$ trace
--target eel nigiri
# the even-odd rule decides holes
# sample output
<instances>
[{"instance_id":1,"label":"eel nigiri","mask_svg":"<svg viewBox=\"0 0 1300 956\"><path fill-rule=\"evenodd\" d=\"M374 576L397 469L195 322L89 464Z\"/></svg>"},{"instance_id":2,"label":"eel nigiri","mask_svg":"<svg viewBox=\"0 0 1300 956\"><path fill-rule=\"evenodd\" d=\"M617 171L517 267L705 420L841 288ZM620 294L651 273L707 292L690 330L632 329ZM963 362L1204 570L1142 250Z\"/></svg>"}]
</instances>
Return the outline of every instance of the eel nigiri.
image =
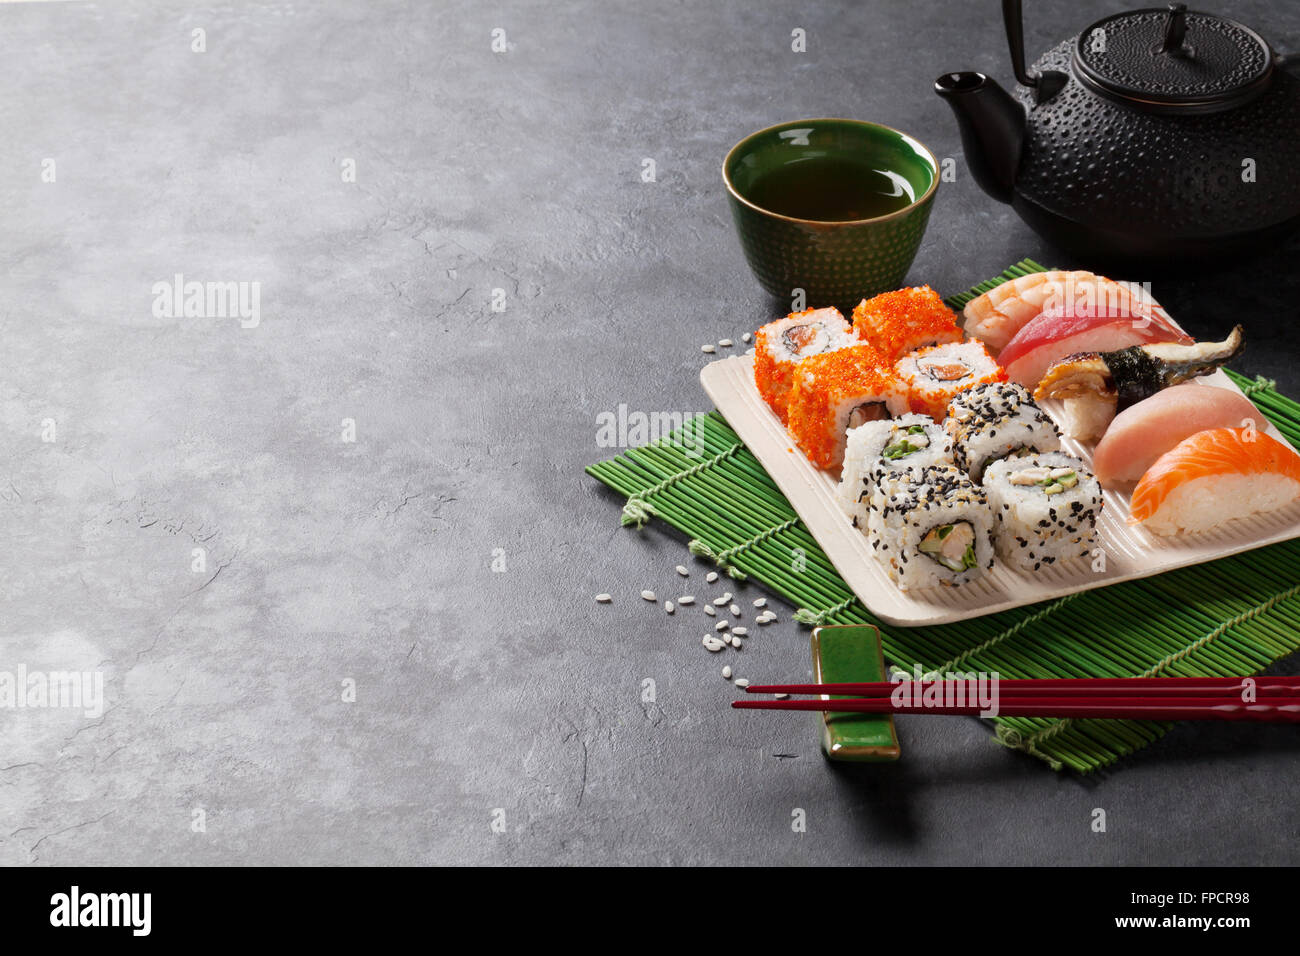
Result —
<instances>
[{"instance_id":1,"label":"eel nigiri","mask_svg":"<svg viewBox=\"0 0 1300 956\"><path fill-rule=\"evenodd\" d=\"M1284 507L1300 498L1300 456L1291 448L1254 428L1216 428L1191 435L1159 458L1139 481L1132 497L1130 524L1140 524L1160 536L1207 531L1228 521Z\"/></svg>"},{"instance_id":2,"label":"eel nigiri","mask_svg":"<svg viewBox=\"0 0 1300 956\"><path fill-rule=\"evenodd\" d=\"M1083 441L1102 435L1116 414L1166 388L1212 372L1241 352L1244 347L1243 328L1239 324L1223 342L1186 344L1164 343L1132 347L1110 352L1087 352L1068 356L1048 368L1034 393L1035 400L1060 399L1066 402L1067 433Z\"/></svg>"},{"instance_id":3,"label":"eel nigiri","mask_svg":"<svg viewBox=\"0 0 1300 956\"><path fill-rule=\"evenodd\" d=\"M1069 310L1057 308L1048 309L1025 325L998 355L998 362L1006 369L1009 379L1032 389L1036 387L1050 366L1067 356L1083 352L1111 352L1134 346L1170 342L1191 344L1194 340L1158 313L1136 319L1130 314L1115 315L1109 309L1092 307Z\"/></svg>"},{"instance_id":4,"label":"eel nigiri","mask_svg":"<svg viewBox=\"0 0 1300 956\"><path fill-rule=\"evenodd\" d=\"M1108 487L1138 480L1159 457L1185 439L1199 432L1216 428L1245 426L1249 420L1262 428L1263 416L1246 397L1235 390L1199 384L1183 384L1170 387L1118 413L1093 452L1093 469L1095 476Z\"/></svg>"},{"instance_id":5,"label":"eel nigiri","mask_svg":"<svg viewBox=\"0 0 1300 956\"><path fill-rule=\"evenodd\" d=\"M982 340L994 354L1000 353L1020 330L1047 309L1070 312L1095 310L1115 317L1148 318L1160 312L1159 306L1148 298L1111 279L1088 272L1051 271L1026 275L997 286L971 300L964 308L964 328L967 335Z\"/></svg>"}]
</instances>

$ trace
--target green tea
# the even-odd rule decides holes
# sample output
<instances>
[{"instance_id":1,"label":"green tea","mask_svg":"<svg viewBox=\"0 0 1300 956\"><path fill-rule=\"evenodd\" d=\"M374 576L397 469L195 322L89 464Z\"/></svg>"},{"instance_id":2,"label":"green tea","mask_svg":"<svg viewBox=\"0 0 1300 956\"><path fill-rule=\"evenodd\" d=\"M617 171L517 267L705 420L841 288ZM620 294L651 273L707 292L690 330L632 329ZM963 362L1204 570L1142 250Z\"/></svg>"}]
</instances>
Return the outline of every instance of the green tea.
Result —
<instances>
[{"instance_id":1,"label":"green tea","mask_svg":"<svg viewBox=\"0 0 1300 956\"><path fill-rule=\"evenodd\" d=\"M916 197L910 184L899 174L877 170L864 163L832 157L817 157L780 166L759 176L745 192L746 199L765 210L789 217L817 221L848 221L873 218L899 211L913 202Z\"/></svg>"}]
</instances>

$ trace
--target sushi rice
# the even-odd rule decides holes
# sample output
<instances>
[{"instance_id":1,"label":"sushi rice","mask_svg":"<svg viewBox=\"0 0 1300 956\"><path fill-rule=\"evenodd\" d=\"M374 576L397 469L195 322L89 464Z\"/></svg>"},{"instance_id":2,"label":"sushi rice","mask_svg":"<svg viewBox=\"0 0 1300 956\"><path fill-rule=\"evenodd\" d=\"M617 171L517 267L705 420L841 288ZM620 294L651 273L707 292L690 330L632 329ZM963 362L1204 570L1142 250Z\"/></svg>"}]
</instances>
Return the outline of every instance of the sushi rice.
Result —
<instances>
[{"instance_id":1,"label":"sushi rice","mask_svg":"<svg viewBox=\"0 0 1300 956\"><path fill-rule=\"evenodd\" d=\"M1081 460L1058 452L992 462L984 472L983 485L993 512L996 554L1006 565L1022 571L1038 572L1041 568L1088 556L1096 546L1096 523L1103 507L1102 487Z\"/></svg>"},{"instance_id":2,"label":"sushi rice","mask_svg":"<svg viewBox=\"0 0 1300 956\"><path fill-rule=\"evenodd\" d=\"M1009 457L1023 457L1029 454L1055 451L1060 448L1060 433L1052 419L1034 402L1025 388L1017 384L1004 382L979 385L958 394L949 405L945 426L955 441L954 457L958 467L967 472L976 483L980 482L986 467L994 461Z\"/></svg>"}]
</instances>

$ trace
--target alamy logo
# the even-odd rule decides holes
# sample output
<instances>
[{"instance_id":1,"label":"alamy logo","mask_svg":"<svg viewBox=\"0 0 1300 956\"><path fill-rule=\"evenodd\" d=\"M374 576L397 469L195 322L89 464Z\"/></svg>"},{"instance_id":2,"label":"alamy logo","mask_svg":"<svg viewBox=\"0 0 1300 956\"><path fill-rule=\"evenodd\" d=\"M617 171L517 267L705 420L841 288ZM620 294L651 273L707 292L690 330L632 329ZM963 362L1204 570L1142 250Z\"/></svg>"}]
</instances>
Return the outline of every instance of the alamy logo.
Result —
<instances>
[{"instance_id":1,"label":"alamy logo","mask_svg":"<svg viewBox=\"0 0 1300 956\"><path fill-rule=\"evenodd\" d=\"M972 672L955 672L923 674L918 664L911 675L901 670L895 670L890 681L898 685L891 694L891 699L896 707L934 708L943 707L963 707L978 708L980 717L997 717L999 710L999 677L998 673Z\"/></svg>"},{"instance_id":2,"label":"alamy logo","mask_svg":"<svg viewBox=\"0 0 1300 956\"><path fill-rule=\"evenodd\" d=\"M102 671L73 672L69 671L29 671L24 664L13 671L0 671L0 709L24 709L61 708L82 709L87 718L96 719L103 714L103 690L104 676Z\"/></svg>"},{"instance_id":3,"label":"alamy logo","mask_svg":"<svg viewBox=\"0 0 1300 956\"><path fill-rule=\"evenodd\" d=\"M68 893L56 893L51 898L50 924L55 927L130 927L134 936L149 936L151 929L151 893L81 893L78 886L73 885Z\"/></svg>"},{"instance_id":4,"label":"alamy logo","mask_svg":"<svg viewBox=\"0 0 1300 956\"><path fill-rule=\"evenodd\" d=\"M239 318L242 329L255 328L260 324L260 281L186 281L183 274L177 273L171 282L163 281L155 282L151 290L154 297L152 309L153 316L159 318Z\"/></svg>"},{"instance_id":5,"label":"alamy logo","mask_svg":"<svg viewBox=\"0 0 1300 956\"><path fill-rule=\"evenodd\" d=\"M617 409L599 412L596 416L596 445L601 448L629 448L662 441L683 449L683 453L689 457L701 457L707 448L701 423L705 413L677 412L648 412L630 409L624 402Z\"/></svg>"}]
</instances>

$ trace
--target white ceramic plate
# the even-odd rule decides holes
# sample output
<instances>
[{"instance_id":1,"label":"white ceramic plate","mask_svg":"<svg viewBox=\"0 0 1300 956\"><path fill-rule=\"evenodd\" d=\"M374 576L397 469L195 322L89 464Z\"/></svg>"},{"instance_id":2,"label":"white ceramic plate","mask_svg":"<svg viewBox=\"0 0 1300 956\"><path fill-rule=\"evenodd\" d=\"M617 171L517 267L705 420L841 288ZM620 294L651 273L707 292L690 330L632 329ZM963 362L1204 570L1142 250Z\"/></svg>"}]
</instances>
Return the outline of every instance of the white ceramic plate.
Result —
<instances>
[{"instance_id":1,"label":"white ceramic plate","mask_svg":"<svg viewBox=\"0 0 1300 956\"><path fill-rule=\"evenodd\" d=\"M1104 570L1096 570L1088 559L1045 568L1030 576L997 564L981 580L958 587L900 591L872 558L868 538L853 527L833 496L838 478L814 468L796 448L781 422L762 399L754 383L752 354L713 362L702 370L700 382L721 413L773 478L854 593L879 619L905 627L953 622L1200 563L1300 537L1300 506L1233 522L1205 534L1162 539L1141 528L1128 526L1129 495L1105 491L1105 505L1098 526L1100 548L1105 552ZM1061 448L1091 464L1091 447L1065 438ZM1205 384L1233 389L1237 388L1223 372L1197 380ZM1059 408L1048 402L1043 408L1060 422ZM1266 432L1285 443L1285 438L1270 424Z\"/></svg>"}]
</instances>

